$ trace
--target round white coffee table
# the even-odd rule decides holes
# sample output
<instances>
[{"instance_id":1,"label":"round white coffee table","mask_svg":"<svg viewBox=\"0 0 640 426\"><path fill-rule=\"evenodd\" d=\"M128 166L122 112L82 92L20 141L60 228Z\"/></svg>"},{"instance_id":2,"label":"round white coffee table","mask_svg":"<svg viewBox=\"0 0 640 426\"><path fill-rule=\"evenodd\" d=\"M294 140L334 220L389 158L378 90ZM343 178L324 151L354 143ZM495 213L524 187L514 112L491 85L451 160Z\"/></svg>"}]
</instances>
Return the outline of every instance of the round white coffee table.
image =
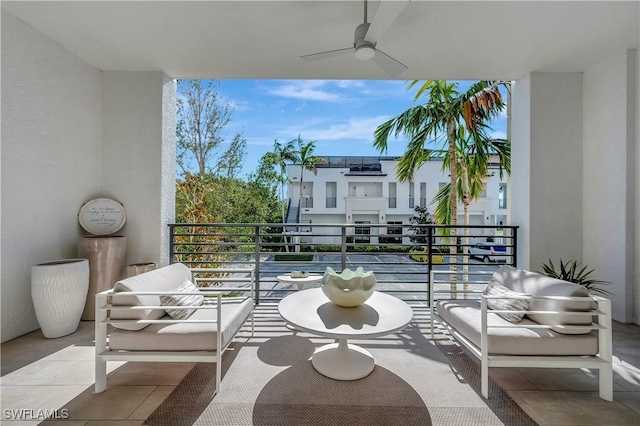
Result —
<instances>
[{"instance_id":1,"label":"round white coffee table","mask_svg":"<svg viewBox=\"0 0 640 426\"><path fill-rule=\"evenodd\" d=\"M302 290L304 284L315 284L321 282L323 277L321 275L317 275L311 274L305 277L293 277L289 274L282 275L278 275L277 280L282 283L289 284L296 284L298 291Z\"/></svg>"},{"instance_id":2,"label":"round white coffee table","mask_svg":"<svg viewBox=\"0 0 640 426\"><path fill-rule=\"evenodd\" d=\"M278 305L278 310L283 319L301 330L325 337L338 339L338 343L328 344L317 349L312 357L312 364L317 371L325 376L338 380L355 380L365 377L373 371L375 365L373 356L366 350L356 345L348 343L348 339L363 339L380 337L402 329L412 320L413 312L409 305L397 298L377 291L361 306L350 308L340 307L329 300L320 288L314 288L287 295Z\"/></svg>"}]
</instances>

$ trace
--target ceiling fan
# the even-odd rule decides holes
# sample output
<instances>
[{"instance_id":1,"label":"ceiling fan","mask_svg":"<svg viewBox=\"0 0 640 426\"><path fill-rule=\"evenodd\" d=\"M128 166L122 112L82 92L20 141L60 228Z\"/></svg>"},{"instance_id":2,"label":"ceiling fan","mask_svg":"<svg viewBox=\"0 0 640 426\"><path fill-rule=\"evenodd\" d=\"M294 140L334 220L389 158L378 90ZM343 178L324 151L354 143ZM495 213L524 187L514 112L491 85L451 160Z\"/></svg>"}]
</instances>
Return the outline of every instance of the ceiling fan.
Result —
<instances>
[{"instance_id":1,"label":"ceiling fan","mask_svg":"<svg viewBox=\"0 0 640 426\"><path fill-rule=\"evenodd\" d=\"M387 0L381 1L377 11L370 23L367 20L367 0L364 0L364 22L357 26L354 35L353 47L350 47L322 52L301 56L301 59L308 61L314 61L347 54L353 53L357 59L364 60L372 60L392 77L396 77L407 69L408 67L375 47L379 36L384 33L407 5L409 1Z\"/></svg>"}]
</instances>

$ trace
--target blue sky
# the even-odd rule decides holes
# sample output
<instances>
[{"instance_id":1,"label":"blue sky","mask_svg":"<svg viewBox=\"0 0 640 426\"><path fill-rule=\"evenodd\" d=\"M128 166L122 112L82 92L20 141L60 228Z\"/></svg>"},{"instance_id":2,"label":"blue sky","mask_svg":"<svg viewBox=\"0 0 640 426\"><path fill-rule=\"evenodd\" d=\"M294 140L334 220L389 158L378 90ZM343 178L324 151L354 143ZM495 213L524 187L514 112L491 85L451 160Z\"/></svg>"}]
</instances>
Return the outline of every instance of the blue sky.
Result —
<instances>
[{"instance_id":1,"label":"blue sky","mask_svg":"<svg viewBox=\"0 0 640 426\"><path fill-rule=\"evenodd\" d=\"M316 140L316 155L352 156L361 155L382 156L372 145L373 132L378 125L417 104L414 99L417 88L407 91L405 81L349 80L220 80L218 92L223 102L228 103L235 109L232 119L226 130L228 141L238 131L242 130L247 141L247 154L243 175L255 171L261 155L272 150L274 140L286 142L300 135L304 141ZM506 138L506 114L492 123L494 137ZM387 155L402 155L405 145L404 141L390 141ZM460 82L459 90L463 91L469 86L470 82Z\"/></svg>"}]
</instances>

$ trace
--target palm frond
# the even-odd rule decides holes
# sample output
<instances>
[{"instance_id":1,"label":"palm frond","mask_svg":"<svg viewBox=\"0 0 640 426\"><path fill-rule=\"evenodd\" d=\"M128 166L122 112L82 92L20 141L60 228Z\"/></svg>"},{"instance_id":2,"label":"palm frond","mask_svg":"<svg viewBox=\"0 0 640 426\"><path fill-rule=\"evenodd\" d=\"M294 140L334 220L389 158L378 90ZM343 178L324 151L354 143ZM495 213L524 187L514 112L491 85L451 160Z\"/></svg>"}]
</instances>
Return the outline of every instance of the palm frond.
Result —
<instances>
[{"instance_id":1,"label":"palm frond","mask_svg":"<svg viewBox=\"0 0 640 426\"><path fill-rule=\"evenodd\" d=\"M610 282L591 278L590 276L595 270L594 268L590 269L588 265L584 265L579 269L579 264L576 260L572 260L566 263L560 260L559 269L556 269L556 266L550 258L547 263L543 263L541 274L554 278L582 285L592 293L596 293L604 295L611 295L612 293L598 286L611 284Z\"/></svg>"}]
</instances>

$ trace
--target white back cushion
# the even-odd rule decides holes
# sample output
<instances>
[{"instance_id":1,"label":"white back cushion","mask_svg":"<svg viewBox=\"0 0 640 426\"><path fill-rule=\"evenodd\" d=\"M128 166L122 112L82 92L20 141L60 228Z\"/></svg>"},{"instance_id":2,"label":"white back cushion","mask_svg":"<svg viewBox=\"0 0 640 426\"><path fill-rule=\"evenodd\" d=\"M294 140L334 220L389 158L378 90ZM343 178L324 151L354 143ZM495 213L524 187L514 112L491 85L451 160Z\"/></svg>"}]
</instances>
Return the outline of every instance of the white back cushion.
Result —
<instances>
[{"instance_id":1,"label":"white back cushion","mask_svg":"<svg viewBox=\"0 0 640 426\"><path fill-rule=\"evenodd\" d=\"M584 286L549 277L533 272L520 269L505 265L498 269L491 279L515 291L529 294L534 297L542 296L589 297L589 292ZM589 311L591 307L591 301L570 301L533 299L530 303L529 310L534 311ZM540 324L557 325L590 325L593 317L586 315L556 314L527 314L528 318ZM552 327L554 331L563 334L584 334L589 333L591 329L581 329Z\"/></svg>"},{"instance_id":2,"label":"white back cushion","mask_svg":"<svg viewBox=\"0 0 640 426\"><path fill-rule=\"evenodd\" d=\"M128 278L117 282L114 287L114 292L141 291L171 291L182 284L185 280L191 280L192 276L191 272L184 264L176 263L171 265ZM145 309L132 311L115 310L111 312L111 319L158 319L166 314L165 309ZM150 305L157 306L161 305L160 296L155 295L133 296L116 296L112 298L113 305L135 306L146 305ZM139 330L145 328L149 324L114 324L115 327L127 330Z\"/></svg>"}]
</instances>

